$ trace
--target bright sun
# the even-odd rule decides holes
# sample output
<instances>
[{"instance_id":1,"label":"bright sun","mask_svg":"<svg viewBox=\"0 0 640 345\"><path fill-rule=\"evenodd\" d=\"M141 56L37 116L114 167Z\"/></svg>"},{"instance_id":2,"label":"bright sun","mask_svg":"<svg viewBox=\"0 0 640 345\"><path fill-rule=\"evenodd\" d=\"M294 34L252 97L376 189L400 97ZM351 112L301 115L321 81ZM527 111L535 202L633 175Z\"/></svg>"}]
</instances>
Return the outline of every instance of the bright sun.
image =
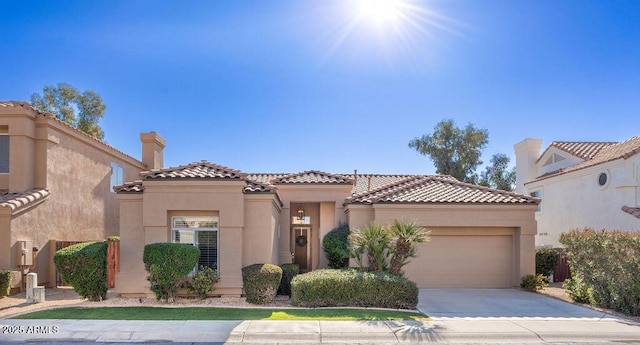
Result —
<instances>
[{"instance_id":1,"label":"bright sun","mask_svg":"<svg viewBox=\"0 0 640 345\"><path fill-rule=\"evenodd\" d=\"M380 24L397 21L402 16L402 8L404 4L404 0L356 0L356 10L360 17L364 19L370 20L378 24Z\"/></svg>"}]
</instances>

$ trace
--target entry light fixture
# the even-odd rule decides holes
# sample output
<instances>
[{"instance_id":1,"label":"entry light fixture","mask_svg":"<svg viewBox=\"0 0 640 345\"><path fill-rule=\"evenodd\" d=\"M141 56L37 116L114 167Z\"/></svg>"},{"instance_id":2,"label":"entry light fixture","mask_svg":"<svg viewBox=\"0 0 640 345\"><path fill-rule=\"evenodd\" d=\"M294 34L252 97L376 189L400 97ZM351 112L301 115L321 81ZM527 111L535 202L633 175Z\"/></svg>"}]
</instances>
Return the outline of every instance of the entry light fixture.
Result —
<instances>
[{"instance_id":1,"label":"entry light fixture","mask_svg":"<svg viewBox=\"0 0 640 345\"><path fill-rule=\"evenodd\" d=\"M297 219L302 221L305 220L305 211L303 207L302 206L298 206L297 211Z\"/></svg>"}]
</instances>

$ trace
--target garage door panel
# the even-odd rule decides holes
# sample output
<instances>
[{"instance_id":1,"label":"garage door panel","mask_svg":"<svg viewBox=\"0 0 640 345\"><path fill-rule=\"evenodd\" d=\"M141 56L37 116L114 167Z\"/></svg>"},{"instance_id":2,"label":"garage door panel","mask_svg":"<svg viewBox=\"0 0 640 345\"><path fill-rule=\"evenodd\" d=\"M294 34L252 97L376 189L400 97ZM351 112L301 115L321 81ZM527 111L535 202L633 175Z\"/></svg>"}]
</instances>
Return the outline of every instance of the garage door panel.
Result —
<instances>
[{"instance_id":1,"label":"garage door panel","mask_svg":"<svg viewBox=\"0 0 640 345\"><path fill-rule=\"evenodd\" d=\"M503 287L510 287L513 261L513 235L502 231L497 234L489 232L483 233L479 231L473 235L443 235L441 231L436 235L431 235L431 242L418 245L417 252L418 257L414 258L405 268L406 276L422 288L435 287L476 287L480 288Z\"/></svg>"}]
</instances>

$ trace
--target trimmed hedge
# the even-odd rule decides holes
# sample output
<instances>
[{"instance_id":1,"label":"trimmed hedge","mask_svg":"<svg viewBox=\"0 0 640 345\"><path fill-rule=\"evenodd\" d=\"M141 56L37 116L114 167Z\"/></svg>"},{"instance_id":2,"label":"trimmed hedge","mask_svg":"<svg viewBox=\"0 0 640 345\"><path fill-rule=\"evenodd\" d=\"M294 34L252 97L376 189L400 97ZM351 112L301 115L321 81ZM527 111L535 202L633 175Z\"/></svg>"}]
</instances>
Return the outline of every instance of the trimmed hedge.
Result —
<instances>
[{"instance_id":1,"label":"trimmed hedge","mask_svg":"<svg viewBox=\"0 0 640 345\"><path fill-rule=\"evenodd\" d=\"M86 242L73 245L59 250L54 256L54 263L63 280L72 286L79 295L92 301L100 301L106 299L107 288L107 244L104 242Z\"/></svg>"},{"instance_id":2,"label":"trimmed hedge","mask_svg":"<svg viewBox=\"0 0 640 345\"><path fill-rule=\"evenodd\" d=\"M11 286L12 278L12 272L7 270L0 270L0 298L2 298L9 295Z\"/></svg>"},{"instance_id":3,"label":"trimmed hedge","mask_svg":"<svg viewBox=\"0 0 640 345\"><path fill-rule=\"evenodd\" d=\"M536 275L541 274L546 278L550 276L554 271L558 263L559 255L557 251L553 249L549 248L541 248L536 251L535 261Z\"/></svg>"},{"instance_id":4,"label":"trimmed hedge","mask_svg":"<svg viewBox=\"0 0 640 345\"><path fill-rule=\"evenodd\" d=\"M599 306L616 310L631 315L640 315L640 280L637 275L640 270L640 233L636 232L610 231L603 230L597 231L588 228L583 230L574 230L560 235L560 241L566 248L574 283L569 283L570 294L583 300L588 300Z\"/></svg>"},{"instance_id":5,"label":"trimmed hedge","mask_svg":"<svg viewBox=\"0 0 640 345\"><path fill-rule=\"evenodd\" d=\"M295 276L299 274L299 265L297 264L288 263L280 265L283 272L281 281L278 290L278 294L291 296L291 281Z\"/></svg>"},{"instance_id":6,"label":"trimmed hedge","mask_svg":"<svg viewBox=\"0 0 640 345\"><path fill-rule=\"evenodd\" d=\"M201 252L198 248L188 244L172 243L155 243L144 246L143 261L146 269L149 274L147 279L151 284L151 289L156 296L157 300L162 300L172 302L180 283L193 269L197 263Z\"/></svg>"},{"instance_id":7,"label":"trimmed hedge","mask_svg":"<svg viewBox=\"0 0 640 345\"><path fill-rule=\"evenodd\" d=\"M276 295L283 275L283 270L278 266L270 264L253 264L242 268L243 286L247 302L257 304L263 304L270 303Z\"/></svg>"},{"instance_id":8,"label":"trimmed hedge","mask_svg":"<svg viewBox=\"0 0 640 345\"><path fill-rule=\"evenodd\" d=\"M418 301L418 289L415 283L403 277L384 272L365 272L355 269L321 269L297 276L291 281L292 293L292 304L297 306L310 307L336 307L340 306L389 308L400 309L415 309Z\"/></svg>"},{"instance_id":9,"label":"trimmed hedge","mask_svg":"<svg viewBox=\"0 0 640 345\"><path fill-rule=\"evenodd\" d=\"M343 268L348 266L349 250L349 246L348 237L350 233L349 225L345 224L341 224L327 233L324 237L322 243L324 252L329 264L328 264L330 268Z\"/></svg>"}]
</instances>

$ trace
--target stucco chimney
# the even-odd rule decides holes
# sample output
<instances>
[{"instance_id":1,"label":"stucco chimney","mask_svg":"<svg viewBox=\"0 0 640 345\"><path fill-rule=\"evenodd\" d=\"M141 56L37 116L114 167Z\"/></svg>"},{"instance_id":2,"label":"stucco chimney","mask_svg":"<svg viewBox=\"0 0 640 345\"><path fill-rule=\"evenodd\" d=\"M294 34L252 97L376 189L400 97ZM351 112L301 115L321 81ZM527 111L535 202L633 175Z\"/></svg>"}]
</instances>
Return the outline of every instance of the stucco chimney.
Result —
<instances>
[{"instance_id":1,"label":"stucco chimney","mask_svg":"<svg viewBox=\"0 0 640 345\"><path fill-rule=\"evenodd\" d=\"M140 139L142 143L142 162L146 165L149 170L155 169L159 169L163 168L163 151L166 145L166 140L155 132L151 132L147 133L140 133Z\"/></svg>"},{"instance_id":2,"label":"stucco chimney","mask_svg":"<svg viewBox=\"0 0 640 345\"><path fill-rule=\"evenodd\" d=\"M537 177L536 161L539 158L542 141L543 140L528 138L514 145L514 149L516 157L516 187L515 192L523 194L528 194L528 191L523 184Z\"/></svg>"}]
</instances>

